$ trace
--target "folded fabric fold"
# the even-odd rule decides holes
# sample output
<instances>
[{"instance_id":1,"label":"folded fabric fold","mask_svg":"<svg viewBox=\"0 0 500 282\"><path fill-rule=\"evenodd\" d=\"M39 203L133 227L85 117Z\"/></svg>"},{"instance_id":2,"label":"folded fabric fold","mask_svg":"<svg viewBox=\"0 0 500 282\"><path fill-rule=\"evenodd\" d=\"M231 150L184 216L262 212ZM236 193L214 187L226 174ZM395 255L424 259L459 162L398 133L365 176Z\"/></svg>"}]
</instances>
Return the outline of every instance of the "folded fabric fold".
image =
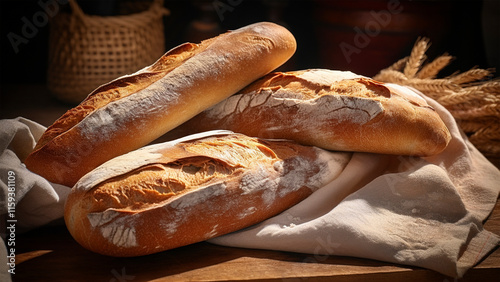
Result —
<instances>
[{"instance_id":1,"label":"folded fabric fold","mask_svg":"<svg viewBox=\"0 0 500 282\"><path fill-rule=\"evenodd\" d=\"M434 101L424 97L438 112L451 131L453 138L446 150L435 156L424 158L405 156L394 156L360 153L354 153L351 161L339 177L300 203L279 215L244 230L212 239L212 243L229 246L287 251L311 254L313 258L317 256L333 255L352 256L428 268L452 277L461 277L500 242L499 236L483 229L482 223L492 211L497 200L500 187L500 171L495 167L469 142L447 110Z\"/></svg>"},{"instance_id":2,"label":"folded fabric fold","mask_svg":"<svg viewBox=\"0 0 500 282\"><path fill-rule=\"evenodd\" d=\"M51 183L42 177L29 171L22 162L35 146L36 142L45 130L45 128L39 124L21 117L13 119L8 119L0 120L0 190L0 219L3 223L7 221L9 203L15 211L13 214L16 221L16 232L21 233L46 224L62 217L63 215L65 199L70 190L69 187ZM15 193L15 201L9 200L9 193ZM5 238L5 230L1 230L2 238Z\"/></svg>"}]
</instances>

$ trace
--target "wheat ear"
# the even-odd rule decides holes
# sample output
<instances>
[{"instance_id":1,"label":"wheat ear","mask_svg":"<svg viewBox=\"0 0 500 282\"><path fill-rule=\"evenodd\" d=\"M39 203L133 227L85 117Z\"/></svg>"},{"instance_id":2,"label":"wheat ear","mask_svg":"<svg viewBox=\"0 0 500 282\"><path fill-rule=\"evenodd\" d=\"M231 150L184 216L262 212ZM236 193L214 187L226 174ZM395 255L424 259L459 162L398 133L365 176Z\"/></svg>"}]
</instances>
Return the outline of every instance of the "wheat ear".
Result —
<instances>
[{"instance_id":1,"label":"wheat ear","mask_svg":"<svg viewBox=\"0 0 500 282\"><path fill-rule=\"evenodd\" d=\"M435 78L440 71L450 63L453 59L453 57L449 55L445 54L444 54L435 59L431 62L423 66L420 71L416 74L416 77L422 79L431 79Z\"/></svg>"},{"instance_id":2,"label":"wheat ear","mask_svg":"<svg viewBox=\"0 0 500 282\"><path fill-rule=\"evenodd\" d=\"M427 50L429 46L429 40L424 38L419 38L412 50L409 57L408 61L403 71L407 78L414 78L416 74L421 66L425 58L425 53Z\"/></svg>"}]
</instances>

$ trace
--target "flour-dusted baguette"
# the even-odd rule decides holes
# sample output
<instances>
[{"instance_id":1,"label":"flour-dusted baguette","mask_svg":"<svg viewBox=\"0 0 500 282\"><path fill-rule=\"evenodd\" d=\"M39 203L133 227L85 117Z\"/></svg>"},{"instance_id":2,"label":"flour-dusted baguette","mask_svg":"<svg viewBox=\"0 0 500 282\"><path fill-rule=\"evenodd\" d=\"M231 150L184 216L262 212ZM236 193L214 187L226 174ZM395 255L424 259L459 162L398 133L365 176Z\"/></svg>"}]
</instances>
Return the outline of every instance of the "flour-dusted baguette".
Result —
<instances>
[{"instance_id":1,"label":"flour-dusted baguette","mask_svg":"<svg viewBox=\"0 0 500 282\"><path fill-rule=\"evenodd\" d=\"M113 256L138 256L162 251L201 241L241 229L264 220L292 206L333 180L340 174L350 159L351 153L334 153L314 147L304 146L285 140L264 140L224 131L217 131L186 137L180 140L147 146L108 161L80 179L69 194L65 209L65 220L70 233L83 247L101 254Z\"/></svg>"},{"instance_id":2,"label":"flour-dusted baguette","mask_svg":"<svg viewBox=\"0 0 500 282\"><path fill-rule=\"evenodd\" d=\"M296 49L296 43L292 34L284 28L272 23L263 22L250 25L218 36L198 44L186 43L169 51L155 63L131 75L119 78L96 89L78 106L70 110L49 127L25 162L29 169L51 181L73 187L79 178L97 166L114 157L146 145L166 132L238 91L253 81L272 71L290 58Z\"/></svg>"},{"instance_id":3,"label":"flour-dusted baguette","mask_svg":"<svg viewBox=\"0 0 500 282\"><path fill-rule=\"evenodd\" d=\"M450 139L450 134L446 126L434 109L427 104L425 100L412 89L393 84L381 83L354 73L319 69L270 74L248 86L237 94L200 114L175 131L182 130L190 133L215 129L223 129L263 138L281 138L293 140L303 144L312 145L331 150L353 151L424 156L437 154L446 147Z\"/></svg>"}]
</instances>

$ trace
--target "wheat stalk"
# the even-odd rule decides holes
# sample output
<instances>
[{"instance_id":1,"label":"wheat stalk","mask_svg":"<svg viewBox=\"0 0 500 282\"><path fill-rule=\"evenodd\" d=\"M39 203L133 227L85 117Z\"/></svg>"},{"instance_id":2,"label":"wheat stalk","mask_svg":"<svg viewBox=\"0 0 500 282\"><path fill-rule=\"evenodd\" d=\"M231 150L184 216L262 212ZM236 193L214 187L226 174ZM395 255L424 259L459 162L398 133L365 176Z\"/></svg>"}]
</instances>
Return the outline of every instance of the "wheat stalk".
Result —
<instances>
[{"instance_id":1,"label":"wheat stalk","mask_svg":"<svg viewBox=\"0 0 500 282\"><path fill-rule=\"evenodd\" d=\"M448 79L451 81L457 84L463 84L472 82L484 79L491 75L491 71L487 70L474 68L470 70L453 76Z\"/></svg>"},{"instance_id":2,"label":"wheat stalk","mask_svg":"<svg viewBox=\"0 0 500 282\"><path fill-rule=\"evenodd\" d=\"M460 90L460 86L446 79L437 79L427 80L415 78L414 79L408 80L407 85L415 88L423 92L440 92L442 93L448 91L458 91Z\"/></svg>"},{"instance_id":3,"label":"wheat stalk","mask_svg":"<svg viewBox=\"0 0 500 282\"><path fill-rule=\"evenodd\" d=\"M492 118L477 118L479 119L469 120L457 120L457 122L460 126L463 131L467 133L473 133L483 128L487 125L491 123Z\"/></svg>"},{"instance_id":4,"label":"wheat stalk","mask_svg":"<svg viewBox=\"0 0 500 282\"><path fill-rule=\"evenodd\" d=\"M457 72L445 78L436 78L439 72L455 58L445 53L429 63L422 65L426 57L425 53L430 45L428 39L418 39L416 42L409 56L399 60L387 68L382 70L373 78L382 82L390 82L413 87L435 100L445 107L457 121L459 125L470 137L470 141L482 152L486 155L499 157L500 150L500 80L489 80L493 72L491 69L487 70L478 68L474 68L462 73Z\"/></svg>"},{"instance_id":5,"label":"wheat stalk","mask_svg":"<svg viewBox=\"0 0 500 282\"><path fill-rule=\"evenodd\" d=\"M488 139L500 141L500 127L497 122L497 124L491 124L488 126L481 128L474 133L471 137L472 138L473 136L477 136L477 138Z\"/></svg>"},{"instance_id":6,"label":"wheat stalk","mask_svg":"<svg viewBox=\"0 0 500 282\"><path fill-rule=\"evenodd\" d=\"M489 117L500 116L500 104L489 104L487 105L482 105L484 106L463 110L456 110L451 112L454 117L460 119L472 119L482 117Z\"/></svg>"},{"instance_id":7,"label":"wheat stalk","mask_svg":"<svg viewBox=\"0 0 500 282\"><path fill-rule=\"evenodd\" d=\"M446 54L443 55L435 59L431 62L423 66L420 70L416 75L417 78L426 79L431 79L437 76L437 74L453 60L453 57Z\"/></svg>"},{"instance_id":8,"label":"wheat stalk","mask_svg":"<svg viewBox=\"0 0 500 282\"><path fill-rule=\"evenodd\" d=\"M493 80L484 82L477 85L472 84L466 88L466 90L471 92L480 91L486 92L496 96L499 97L500 93L500 79L496 80Z\"/></svg>"},{"instance_id":9,"label":"wheat stalk","mask_svg":"<svg viewBox=\"0 0 500 282\"><path fill-rule=\"evenodd\" d=\"M385 69L380 72L375 76L372 78L379 81L394 83L405 85L407 80L408 80L406 76L402 73L398 71L391 69Z\"/></svg>"},{"instance_id":10,"label":"wheat stalk","mask_svg":"<svg viewBox=\"0 0 500 282\"><path fill-rule=\"evenodd\" d=\"M421 65L425 58L425 52L427 51L429 42L428 39L419 39L415 44L415 45L412 50L410 56L406 65L403 72L404 73L406 77L411 78L415 77L416 74L421 66Z\"/></svg>"},{"instance_id":11,"label":"wheat stalk","mask_svg":"<svg viewBox=\"0 0 500 282\"><path fill-rule=\"evenodd\" d=\"M485 102L494 103L500 103L500 96L491 94L491 93L483 91L464 90L457 93L453 92L447 95L443 95L435 99L444 106L450 106L459 104L464 103L472 103L476 102L482 104Z\"/></svg>"},{"instance_id":12,"label":"wheat stalk","mask_svg":"<svg viewBox=\"0 0 500 282\"><path fill-rule=\"evenodd\" d=\"M495 158L498 160L498 156L500 155L500 142L498 141L488 141L481 138L480 139L470 138L469 137L469 141L471 141L479 151L484 152L483 154L488 157Z\"/></svg>"},{"instance_id":13,"label":"wheat stalk","mask_svg":"<svg viewBox=\"0 0 500 282\"><path fill-rule=\"evenodd\" d=\"M465 132L469 134L469 141L474 144L475 147L487 156L498 158L500 154L500 118L496 117L494 118L489 118L485 119L469 120L462 122L459 121L459 125Z\"/></svg>"},{"instance_id":14,"label":"wheat stalk","mask_svg":"<svg viewBox=\"0 0 500 282\"><path fill-rule=\"evenodd\" d=\"M409 57L410 56L407 56L399 60L387 68L387 69L392 70L398 71L402 71L406 64L407 64Z\"/></svg>"}]
</instances>

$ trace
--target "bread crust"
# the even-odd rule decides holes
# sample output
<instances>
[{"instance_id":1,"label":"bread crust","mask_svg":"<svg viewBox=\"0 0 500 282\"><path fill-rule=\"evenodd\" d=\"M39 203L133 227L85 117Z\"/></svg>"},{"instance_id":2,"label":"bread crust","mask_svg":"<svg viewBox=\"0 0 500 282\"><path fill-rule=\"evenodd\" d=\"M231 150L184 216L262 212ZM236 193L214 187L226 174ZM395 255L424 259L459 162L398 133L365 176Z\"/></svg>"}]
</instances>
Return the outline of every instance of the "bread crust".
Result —
<instances>
[{"instance_id":1,"label":"bread crust","mask_svg":"<svg viewBox=\"0 0 500 282\"><path fill-rule=\"evenodd\" d=\"M46 130L34 150L25 161L27 168L53 182L73 186L79 178L97 166L114 157L143 146L202 111L235 93L256 79L272 71L290 58L296 49L296 43L292 34L284 28L272 23L262 22L231 31L197 44L186 43L169 51L154 64L135 73L117 79L96 89L79 105L66 113Z\"/></svg>"},{"instance_id":2,"label":"bread crust","mask_svg":"<svg viewBox=\"0 0 500 282\"><path fill-rule=\"evenodd\" d=\"M138 256L162 251L201 241L244 228L270 217L292 206L337 177L350 160L351 153L333 153L313 147L299 145L291 141L264 140L226 132L218 132L177 141L151 145L118 157L104 164L85 176L75 185L66 202L65 213L66 224L73 237L84 247L95 252L111 256Z\"/></svg>"},{"instance_id":3,"label":"bread crust","mask_svg":"<svg viewBox=\"0 0 500 282\"><path fill-rule=\"evenodd\" d=\"M366 152L403 155L426 156L437 154L446 147L451 137L447 127L433 108L413 90L398 85L382 83L353 73L319 69L282 73L272 73L253 83L235 95L208 109L180 127L185 132L189 133L216 129L223 129L261 138L280 138L293 140L306 145L312 145L331 150Z\"/></svg>"}]
</instances>

